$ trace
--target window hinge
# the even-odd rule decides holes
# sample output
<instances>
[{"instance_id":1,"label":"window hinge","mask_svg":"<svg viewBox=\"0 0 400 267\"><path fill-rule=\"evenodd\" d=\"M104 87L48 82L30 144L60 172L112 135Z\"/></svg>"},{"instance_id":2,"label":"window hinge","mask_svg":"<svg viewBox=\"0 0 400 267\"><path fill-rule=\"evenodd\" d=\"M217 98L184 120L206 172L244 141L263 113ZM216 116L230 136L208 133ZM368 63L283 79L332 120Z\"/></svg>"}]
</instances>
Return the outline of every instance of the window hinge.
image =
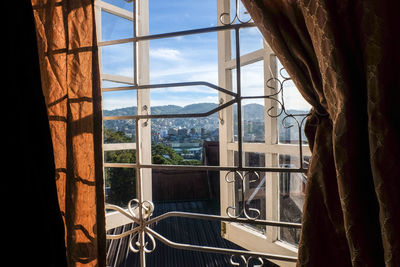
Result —
<instances>
[{"instance_id":1,"label":"window hinge","mask_svg":"<svg viewBox=\"0 0 400 267\"><path fill-rule=\"evenodd\" d=\"M224 236L226 235L226 222L221 222L221 235Z\"/></svg>"}]
</instances>

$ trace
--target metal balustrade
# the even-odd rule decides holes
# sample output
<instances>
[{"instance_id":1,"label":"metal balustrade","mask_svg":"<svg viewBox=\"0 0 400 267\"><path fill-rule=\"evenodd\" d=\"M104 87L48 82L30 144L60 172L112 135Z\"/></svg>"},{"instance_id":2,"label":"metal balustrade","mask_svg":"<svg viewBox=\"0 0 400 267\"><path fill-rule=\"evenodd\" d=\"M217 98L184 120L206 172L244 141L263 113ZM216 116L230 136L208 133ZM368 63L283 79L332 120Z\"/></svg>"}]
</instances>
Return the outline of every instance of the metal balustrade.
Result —
<instances>
[{"instance_id":1,"label":"metal balustrade","mask_svg":"<svg viewBox=\"0 0 400 267\"><path fill-rule=\"evenodd\" d=\"M233 99L226 102L220 101L219 106L205 113L183 114L152 114L148 112L144 114L125 116L105 116L102 120L120 120L131 119L135 120L136 132L135 136L136 152L136 163L104 163L104 167L125 168L136 168L136 178L137 198L132 200L128 204L128 210L114 205L106 205L106 209L117 211L134 223L134 227L128 231L114 235L108 235L107 239L120 239L130 235L129 248L133 253L139 253L142 267L146 265L145 257L147 253L153 252L157 247L157 242L161 242L171 247L187 250L226 254L231 255L230 261L233 266L238 266L240 262L245 265L258 264L252 266L262 266L265 259L279 260L292 262L296 262L297 258L292 256L271 254L263 252L211 247L206 245L198 245L178 243L166 238L152 229L151 225L171 217L182 217L203 220L278 227L288 227L300 229L302 224L259 219L260 211L245 204L241 207L229 206L226 210L226 214L221 216L205 214L172 211L153 218L154 203L143 198L143 184L142 169L168 169L219 171L226 171L225 179L226 183L233 183L239 181L243 203L245 203L246 188L245 181L253 174L259 178L258 172L273 172L306 173L307 169L301 163L298 168L264 167L248 167L243 164L243 151L242 100L258 98L273 100L280 107L278 113L274 114L270 111L274 108L268 106L266 114L272 117L284 116L283 121L291 117L297 124L284 127L298 127L299 137L298 151L300 159L303 159L303 151L301 131L306 118L310 114L289 114L285 108L283 96L284 92L284 83L291 79L281 74L283 80L274 77L267 82L267 86L273 89L275 93L269 95L249 96L242 96L241 79L240 30L244 28L255 27L255 24L250 21L243 21L239 18L238 7L238 0L236 0L236 13L233 19L228 23L224 23L225 19L229 14L225 13L220 15L221 26L143 36L136 36L136 29L133 37L121 40L99 42L99 47L129 42L134 43L135 51L137 43L144 41L220 31L234 31L235 35L236 87L236 93L211 83L200 81L158 84L138 84L136 67L133 81L133 85L120 87L102 88L103 92L130 90L148 90L175 87L183 87L199 85L211 88L221 93L228 95ZM219 112L235 104L237 108L238 136L237 140L238 148L238 166L164 165L144 164L141 160L140 153L142 148L140 137L141 127L149 127L142 123L152 119L169 118L205 117ZM137 56L134 56L134 66L138 66ZM135 22L136 14L132 14ZM222 125L223 120L219 118Z\"/></svg>"}]
</instances>

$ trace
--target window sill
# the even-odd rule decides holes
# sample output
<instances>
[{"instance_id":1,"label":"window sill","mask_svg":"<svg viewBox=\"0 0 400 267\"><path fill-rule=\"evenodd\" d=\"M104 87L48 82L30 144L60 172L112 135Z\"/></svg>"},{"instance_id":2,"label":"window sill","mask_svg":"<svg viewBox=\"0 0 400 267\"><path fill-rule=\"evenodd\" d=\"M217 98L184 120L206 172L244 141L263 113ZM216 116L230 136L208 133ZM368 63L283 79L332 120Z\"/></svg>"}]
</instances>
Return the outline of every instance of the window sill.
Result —
<instances>
[{"instance_id":1,"label":"window sill","mask_svg":"<svg viewBox=\"0 0 400 267\"><path fill-rule=\"evenodd\" d=\"M226 223L226 233L222 235L226 239L242 247L252 251L266 252L272 254L274 254L297 257L297 249L290 245L279 240L273 241L269 239L264 235L257 231L236 223ZM296 266L296 263L284 261L274 260L269 260L280 266L285 266L292 267Z\"/></svg>"}]
</instances>

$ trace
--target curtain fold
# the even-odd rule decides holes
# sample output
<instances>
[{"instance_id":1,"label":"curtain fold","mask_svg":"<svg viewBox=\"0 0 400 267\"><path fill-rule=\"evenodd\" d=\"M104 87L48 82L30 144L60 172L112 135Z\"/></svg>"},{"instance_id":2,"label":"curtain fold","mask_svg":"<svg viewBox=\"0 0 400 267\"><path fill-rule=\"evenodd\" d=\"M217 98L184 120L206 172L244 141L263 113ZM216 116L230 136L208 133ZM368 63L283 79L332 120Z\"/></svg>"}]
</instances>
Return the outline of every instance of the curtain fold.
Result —
<instances>
[{"instance_id":1,"label":"curtain fold","mask_svg":"<svg viewBox=\"0 0 400 267\"><path fill-rule=\"evenodd\" d=\"M46 103L54 151L55 175L59 202L64 221L66 237L67 257L69 266L105 266L105 227L103 177L102 173L101 100L98 62L93 0L31 0L35 21L41 72L42 88Z\"/></svg>"},{"instance_id":2,"label":"curtain fold","mask_svg":"<svg viewBox=\"0 0 400 267\"><path fill-rule=\"evenodd\" d=\"M305 129L312 151L312 156L309 168L302 222L303 226L299 248L298 266L400 266L400 216L397 210L400 203L398 192L400 187L400 169L396 166L399 161L400 149L400 119L397 108L400 97L400 73L396 67L399 62L399 32L396 27L399 23L394 6L386 1L268 0L241 0L267 41L278 57L305 99L313 106L312 117L308 119Z\"/></svg>"}]
</instances>

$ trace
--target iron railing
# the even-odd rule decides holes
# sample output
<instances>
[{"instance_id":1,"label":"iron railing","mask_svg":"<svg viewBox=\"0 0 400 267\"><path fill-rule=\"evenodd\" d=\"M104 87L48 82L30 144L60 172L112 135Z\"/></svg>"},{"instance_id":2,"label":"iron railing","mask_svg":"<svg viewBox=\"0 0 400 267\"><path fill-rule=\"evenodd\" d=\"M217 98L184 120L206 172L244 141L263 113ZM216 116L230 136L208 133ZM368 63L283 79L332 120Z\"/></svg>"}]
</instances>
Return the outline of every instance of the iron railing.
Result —
<instances>
[{"instance_id":1,"label":"iron railing","mask_svg":"<svg viewBox=\"0 0 400 267\"><path fill-rule=\"evenodd\" d=\"M259 219L260 211L243 204L240 210L234 206L227 207L225 216L172 211L153 218L154 203L143 198L143 184L142 169L163 169L168 170L172 169L204 171L226 171L225 179L226 183L234 183L236 179L240 179L242 199L246 202L244 198L246 192L245 180L253 174L258 176L258 172L273 172L306 173L307 169L302 164L297 168L267 167L249 167L243 165L242 110L242 100L257 98L270 99L276 102L281 107L276 115L271 112L274 107L269 108L266 113L273 118L284 114L283 122L288 118L294 119L297 124L284 127L299 127L299 155L301 162L303 158L302 136L301 132L305 119L310 114L290 114L285 108L283 94L284 83L291 79L282 75L283 81L275 77L267 81L267 86L275 90L275 93L269 95L249 96L242 96L241 79L240 30L244 28L255 27L255 24L250 21L243 21L239 18L238 9L238 0L236 0L236 13L233 20L228 23L223 22L228 13L221 14L220 18L221 26L142 36L137 36L135 29L133 37L120 40L99 42L99 46L103 46L133 42L135 54L137 42L220 31L233 30L235 34L236 72L236 93L208 82L200 81L143 85L137 83L137 71L134 67L134 81L132 86L102 88L103 92L130 90L147 90L172 87L205 86L232 97L230 101L222 103L216 108L204 113L184 114L145 114L125 116L104 116L102 120L119 120L134 119L136 128L136 163L104 163L104 167L123 168L136 168L136 178L137 198L132 200L128 204L128 209L124 209L115 205L106 205L106 209L117 211L131 220L135 225L131 230L115 235L107 235L107 239L120 239L130 235L129 247L132 252L140 254L140 264L144 267L146 254L155 250L157 240L171 247L180 249L214 253L221 253L231 255L230 261L232 265L239 265L238 260L247 265L255 261L263 266L263 259L269 259L296 262L297 258L292 256L272 254L261 252L177 243L166 238L152 229L151 225L170 217L183 217L195 219L265 226L300 228L302 224ZM237 105L238 136L237 140L238 146L238 166L210 166L142 164L140 155L141 151L140 138L140 122L151 119L172 118L206 117L235 104ZM134 66L137 66L137 56L134 55ZM272 84L278 84L277 90Z\"/></svg>"}]
</instances>

